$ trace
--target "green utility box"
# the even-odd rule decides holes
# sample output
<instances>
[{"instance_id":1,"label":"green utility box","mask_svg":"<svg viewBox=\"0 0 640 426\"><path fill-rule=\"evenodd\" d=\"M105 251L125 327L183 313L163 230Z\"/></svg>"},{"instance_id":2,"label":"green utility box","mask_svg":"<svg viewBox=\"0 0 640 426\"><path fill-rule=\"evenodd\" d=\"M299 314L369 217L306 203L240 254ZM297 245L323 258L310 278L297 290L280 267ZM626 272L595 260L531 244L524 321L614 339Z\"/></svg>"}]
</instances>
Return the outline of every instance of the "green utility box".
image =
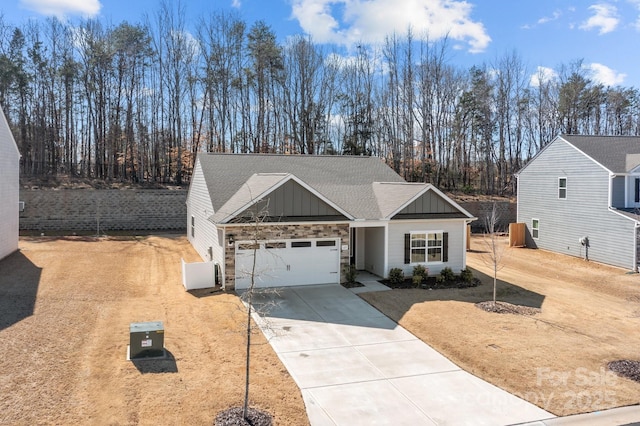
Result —
<instances>
[{"instance_id":1,"label":"green utility box","mask_svg":"<svg viewBox=\"0 0 640 426\"><path fill-rule=\"evenodd\" d=\"M164 355L164 329L162 321L156 321L152 322L139 322L130 324L130 351L129 353L130 359L136 359L148 357L159 357Z\"/></svg>"}]
</instances>

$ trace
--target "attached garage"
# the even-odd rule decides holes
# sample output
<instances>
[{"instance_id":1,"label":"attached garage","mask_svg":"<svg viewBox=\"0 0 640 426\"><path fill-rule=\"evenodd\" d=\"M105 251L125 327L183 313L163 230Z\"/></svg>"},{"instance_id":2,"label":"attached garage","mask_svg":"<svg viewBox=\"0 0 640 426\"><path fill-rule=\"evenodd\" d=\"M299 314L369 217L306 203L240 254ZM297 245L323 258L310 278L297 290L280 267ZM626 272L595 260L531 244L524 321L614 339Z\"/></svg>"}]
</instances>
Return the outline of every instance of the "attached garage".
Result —
<instances>
[{"instance_id":1,"label":"attached garage","mask_svg":"<svg viewBox=\"0 0 640 426\"><path fill-rule=\"evenodd\" d=\"M290 240L262 241L257 244L250 242L235 242L235 289L245 289L250 286L253 267L254 253L256 261L255 272L255 287L278 287L336 283L340 283L340 238L324 238L322 239L302 239Z\"/></svg>"},{"instance_id":2,"label":"attached garage","mask_svg":"<svg viewBox=\"0 0 640 426\"><path fill-rule=\"evenodd\" d=\"M338 284L345 279L352 261L358 267L385 278L391 268L400 267L410 272L415 264L424 264L435 274L446 266L457 272L465 267L465 251L466 225L475 218L430 184L406 182L380 159L374 157L255 154L234 154L200 153L197 158L187 199L187 216L188 238L203 259L218 266L220 282L225 290L249 288L253 274L256 287L275 287L323 284ZM414 257L414 263L404 263L404 234L448 235L449 257L427 258ZM252 274L255 259L256 267Z\"/></svg>"}]
</instances>

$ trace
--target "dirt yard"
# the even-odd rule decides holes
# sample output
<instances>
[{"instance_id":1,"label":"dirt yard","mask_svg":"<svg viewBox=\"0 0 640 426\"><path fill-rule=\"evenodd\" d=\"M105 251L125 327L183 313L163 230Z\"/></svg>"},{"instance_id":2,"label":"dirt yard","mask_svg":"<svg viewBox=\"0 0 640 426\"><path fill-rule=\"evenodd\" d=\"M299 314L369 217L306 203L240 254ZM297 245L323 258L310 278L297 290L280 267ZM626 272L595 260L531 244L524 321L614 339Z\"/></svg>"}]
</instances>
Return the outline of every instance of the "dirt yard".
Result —
<instances>
[{"instance_id":1,"label":"dirt yard","mask_svg":"<svg viewBox=\"0 0 640 426\"><path fill-rule=\"evenodd\" d=\"M474 236L467 263L484 283L477 288L442 290L396 290L378 293L364 293L362 297L448 357L462 368L557 415L566 415L640 403L640 384L617 376L606 369L607 362L620 359L640 359L640 275L570 257L543 251L520 248L507 249L502 268L498 273L498 300L542 308L542 313L532 316L488 313L474 306L476 302L491 300L492 289L491 266L486 261L482 238Z\"/></svg>"},{"instance_id":2,"label":"dirt yard","mask_svg":"<svg viewBox=\"0 0 640 426\"><path fill-rule=\"evenodd\" d=\"M185 238L172 236L110 238L22 238L19 251L0 262L0 425L57 424L152 425L211 425L218 411L243 402L245 337L242 331L246 317L235 294L188 293L182 287L180 260L200 261ZM261 333L253 337L251 404L272 413L277 425L306 425L308 421L301 393ZM132 363L126 359L130 322L164 321L165 346L173 359Z\"/></svg>"}]
</instances>

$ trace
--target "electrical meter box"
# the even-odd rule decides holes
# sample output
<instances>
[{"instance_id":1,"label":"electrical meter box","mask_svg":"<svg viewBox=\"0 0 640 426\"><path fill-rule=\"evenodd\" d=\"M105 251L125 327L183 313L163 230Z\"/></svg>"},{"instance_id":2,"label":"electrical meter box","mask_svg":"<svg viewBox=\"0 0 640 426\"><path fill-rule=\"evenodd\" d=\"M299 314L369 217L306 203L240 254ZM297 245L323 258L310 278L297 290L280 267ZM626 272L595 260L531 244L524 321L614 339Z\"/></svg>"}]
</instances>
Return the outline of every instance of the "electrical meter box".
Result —
<instances>
[{"instance_id":1,"label":"electrical meter box","mask_svg":"<svg viewBox=\"0 0 640 426\"><path fill-rule=\"evenodd\" d=\"M135 359L149 357L157 357L164 356L164 329L162 321L155 321L151 322L130 323L130 351L129 353L130 359Z\"/></svg>"}]
</instances>

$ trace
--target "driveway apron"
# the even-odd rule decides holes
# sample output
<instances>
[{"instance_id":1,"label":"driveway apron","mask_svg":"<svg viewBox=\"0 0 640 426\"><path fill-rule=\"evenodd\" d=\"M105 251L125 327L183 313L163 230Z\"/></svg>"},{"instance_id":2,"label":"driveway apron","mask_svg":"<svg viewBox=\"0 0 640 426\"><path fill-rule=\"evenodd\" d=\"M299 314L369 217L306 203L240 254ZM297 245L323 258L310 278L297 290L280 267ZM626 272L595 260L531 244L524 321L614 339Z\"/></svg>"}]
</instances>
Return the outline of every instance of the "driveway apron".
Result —
<instances>
[{"instance_id":1,"label":"driveway apron","mask_svg":"<svg viewBox=\"0 0 640 426\"><path fill-rule=\"evenodd\" d=\"M269 306L266 314L254 318L302 392L312 426L335 425L490 425L513 424L551 418L551 414L462 370L429 346L421 341L350 291L338 285L314 285L279 289L277 293L263 294L254 296L254 306L258 309Z\"/></svg>"}]
</instances>

